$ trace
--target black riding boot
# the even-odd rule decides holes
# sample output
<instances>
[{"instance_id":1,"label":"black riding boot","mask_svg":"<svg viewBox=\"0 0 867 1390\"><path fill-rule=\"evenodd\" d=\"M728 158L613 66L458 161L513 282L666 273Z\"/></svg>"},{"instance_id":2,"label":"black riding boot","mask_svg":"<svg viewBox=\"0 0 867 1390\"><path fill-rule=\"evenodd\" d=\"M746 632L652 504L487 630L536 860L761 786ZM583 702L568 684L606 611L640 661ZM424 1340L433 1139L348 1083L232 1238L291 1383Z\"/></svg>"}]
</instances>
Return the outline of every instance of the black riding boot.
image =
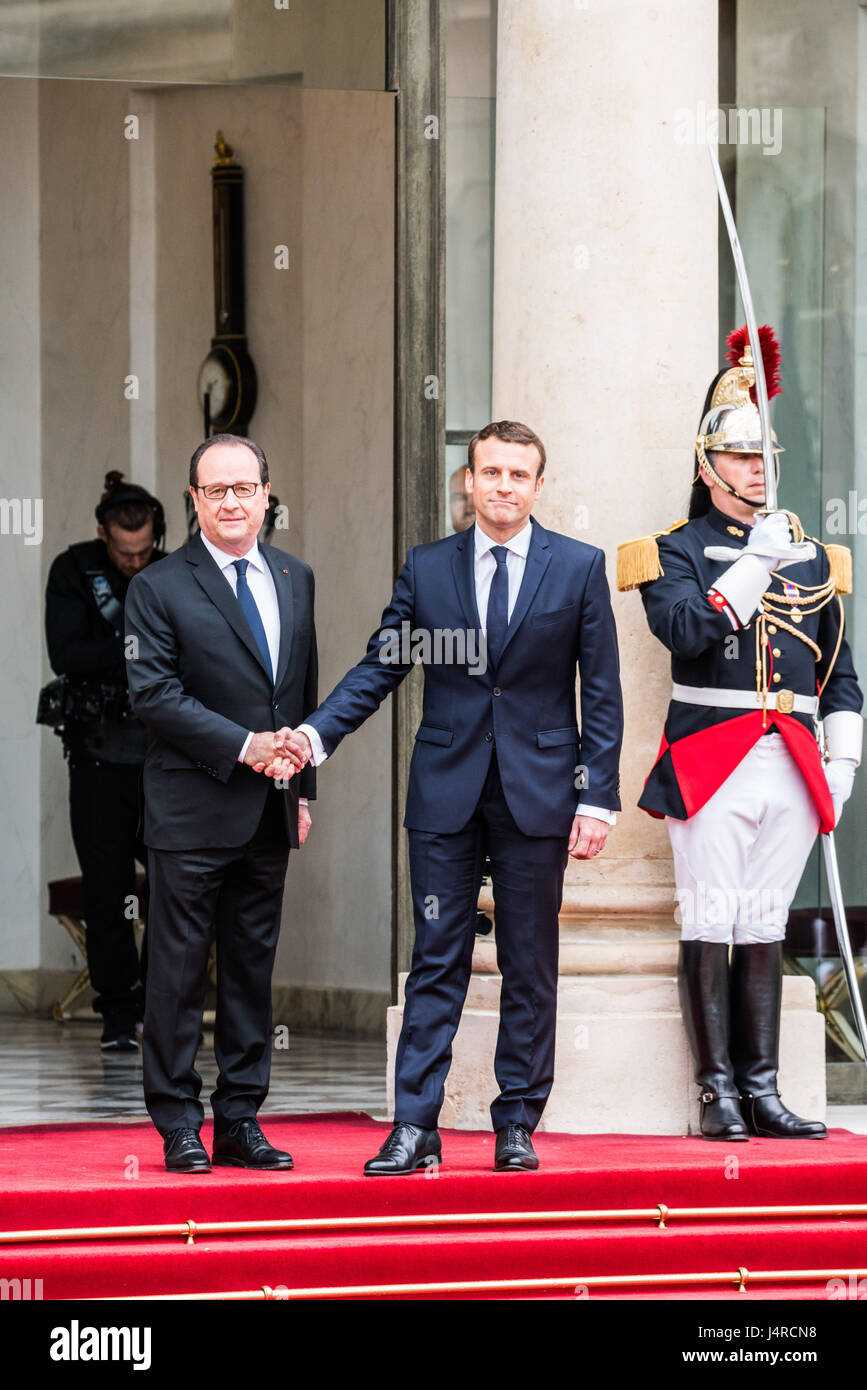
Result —
<instances>
[{"instance_id":1,"label":"black riding boot","mask_svg":"<svg viewBox=\"0 0 867 1390\"><path fill-rule=\"evenodd\" d=\"M729 1051L729 948L727 944L699 941L681 941L680 948L678 982L682 1014L695 1065L695 1080L701 1088L701 1134L708 1140L745 1141L750 1137L740 1112Z\"/></svg>"},{"instance_id":2,"label":"black riding boot","mask_svg":"<svg viewBox=\"0 0 867 1390\"><path fill-rule=\"evenodd\" d=\"M731 1050L735 1081L741 1096L741 1110L751 1134L762 1137L819 1139L828 1137L823 1122L805 1120L790 1112L780 1101L777 1082L782 981L782 941L733 946L731 973Z\"/></svg>"}]
</instances>

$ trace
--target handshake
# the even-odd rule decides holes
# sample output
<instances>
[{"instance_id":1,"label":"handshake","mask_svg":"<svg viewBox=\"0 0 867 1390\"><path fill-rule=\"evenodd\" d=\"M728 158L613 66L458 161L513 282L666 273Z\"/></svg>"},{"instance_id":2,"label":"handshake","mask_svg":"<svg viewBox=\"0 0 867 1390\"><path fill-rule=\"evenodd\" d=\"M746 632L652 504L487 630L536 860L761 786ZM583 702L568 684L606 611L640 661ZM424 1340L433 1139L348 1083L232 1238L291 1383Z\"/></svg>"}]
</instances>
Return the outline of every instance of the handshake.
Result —
<instances>
[{"instance_id":1,"label":"handshake","mask_svg":"<svg viewBox=\"0 0 867 1390\"><path fill-rule=\"evenodd\" d=\"M275 732L254 733L244 756L244 762L255 771L276 779L289 780L312 758L312 750L307 736L288 727L284 727Z\"/></svg>"}]
</instances>

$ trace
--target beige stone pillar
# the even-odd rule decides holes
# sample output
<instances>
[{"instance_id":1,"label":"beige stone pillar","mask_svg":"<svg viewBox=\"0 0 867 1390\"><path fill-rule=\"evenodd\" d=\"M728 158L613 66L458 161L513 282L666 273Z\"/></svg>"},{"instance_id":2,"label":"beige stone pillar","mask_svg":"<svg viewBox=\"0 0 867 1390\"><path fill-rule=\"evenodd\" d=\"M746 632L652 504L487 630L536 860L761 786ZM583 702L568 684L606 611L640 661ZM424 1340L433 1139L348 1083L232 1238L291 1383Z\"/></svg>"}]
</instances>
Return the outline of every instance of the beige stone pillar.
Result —
<instances>
[{"instance_id":1,"label":"beige stone pillar","mask_svg":"<svg viewBox=\"0 0 867 1390\"><path fill-rule=\"evenodd\" d=\"M604 548L613 590L617 543L664 527L685 515L696 415L717 362L717 201L705 146L683 143L687 112L716 105L717 4L708 0L499 0L495 225L493 416L527 421L544 439L548 454L545 489L536 513L542 524ZM615 595L627 726L622 761L622 812L601 860L569 864L562 917L557 1079L542 1127L560 1131L682 1133L697 1122L696 1093L677 1000L673 877L666 826L635 807L659 743L670 686L668 654L649 634L638 594ZM483 941L476 951L474 982L456 1042L442 1123L466 1127L488 1124L487 1104L495 1092L492 1065L499 983L493 941ZM810 980L787 980L781 1076L790 1105L818 1115L824 1106L823 1033Z\"/></svg>"},{"instance_id":2,"label":"beige stone pillar","mask_svg":"<svg viewBox=\"0 0 867 1390\"><path fill-rule=\"evenodd\" d=\"M666 0L650 6L634 1L504 0L499 9L495 230L493 412L529 422L545 440L549 460L538 518L544 525L604 548L612 591L618 542L664 527L682 516L689 487L690 435L717 357L717 209L706 148L677 141L677 110L716 102L717 6L714 0ZM601 938L604 954L623 930L651 969L670 948L672 875L666 829L634 806L659 741L670 682L666 652L649 634L638 594L615 595L626 717L622 770L622 811L602 861L570 865L564 908L564 948L588 928Z\"/></svg>"}]
</instances>

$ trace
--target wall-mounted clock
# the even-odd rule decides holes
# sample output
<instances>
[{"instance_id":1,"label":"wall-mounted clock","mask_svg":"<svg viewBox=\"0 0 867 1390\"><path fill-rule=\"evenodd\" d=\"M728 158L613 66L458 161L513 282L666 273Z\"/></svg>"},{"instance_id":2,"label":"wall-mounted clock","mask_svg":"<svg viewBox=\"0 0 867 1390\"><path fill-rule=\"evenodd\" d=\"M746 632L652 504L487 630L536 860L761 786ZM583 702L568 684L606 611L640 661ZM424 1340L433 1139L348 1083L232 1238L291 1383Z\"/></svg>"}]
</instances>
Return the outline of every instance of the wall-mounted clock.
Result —
<instances>
[{"instance_id":1,"label":"wall-mounted clock","mask_svg":"<svg viewBox=\"0 0 867 1390\"><path fill-rule=\"evenodd\" d=\"M203 414L205 437L219 431L245 435L256 405L257 383L255 368L247 346L245 316L243 168L233 159L233 151L218 130L215 148L218 157L211 171L212 189L215 327L210 350L199 371L197 386L199 404Z\"/></svg>"}]
</instances>

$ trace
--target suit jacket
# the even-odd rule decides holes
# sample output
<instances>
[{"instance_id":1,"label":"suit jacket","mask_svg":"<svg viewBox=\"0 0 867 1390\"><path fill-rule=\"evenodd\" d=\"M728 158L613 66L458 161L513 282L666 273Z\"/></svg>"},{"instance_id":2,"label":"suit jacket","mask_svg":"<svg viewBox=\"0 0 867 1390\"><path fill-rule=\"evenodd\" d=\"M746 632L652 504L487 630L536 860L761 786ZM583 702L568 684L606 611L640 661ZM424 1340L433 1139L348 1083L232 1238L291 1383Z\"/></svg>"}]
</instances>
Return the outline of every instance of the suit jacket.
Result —
<instances>
[{"instance_id":1,"label":"suit jacket","mask_svg":"<svg viewBox=\"0 0 867 1390\"><path fill-rule=\"evenodd\" d=\"M703 554L705 547L722 545L743 549L750 533L712 505L708 513L657 539L662 576L640 588L650 628L671 653L672 681L689 686L735 689L756 692L756 652L754 620L735 633L728 616L709 601L706 594L732 562L711 560ZM638 805L653 815L687 819L705 804L764 731L760 706L748 711L671 700L657 757ZM826 675L840 636L841 608L836 596L817 612L805 612L798 629L822 649L820 659L803 641L771 623L769 627L769 689L814 697ZM783 735L808 784L821 815L823 829L833 828L833 811L809 714L768 712L768 724ZM819 704L820 717L839 710L861 711L862 698L848 643L843 639ZM787 580L817 587L829 578L829 560L822 543L816 542L816 557L773 573L767 597L784 594Z\"/></svg>"},{"instance_id":2,"label":"suit jacket","mask_svg":"<svg viewBox=\"0 0 867 1390\"><path fill-rule=\"evenodd\" d=\"M314 578L309 566L284 551L259 543L274 580L280 615L279 667L274 682L231 588L198 535L157 565L139 573L130 583L125 610L127 639L136 637L139 650L126 662L132 708L152 735L144 764L145 842L154 849L231 848L249 841L258 825L272 781L236 760L248 733L296 725L317 699L317 653L314 620ZM299 795L315 798L315 771L307 767L282 793L290 845L298 847L297 808Z\"/></svg>"},{"instance_id":3,"label":"suit jacket","mask_svg":"<svg viewBox=\"0 0 867 1390\"><path fill-rule=\"evenodd\" d=\"M524 573L497 668L481 670L473 658L482 637L474 590L474 529L411 549L365 655L306 722L316 729L328 754L371 714L412 668L406 647L393 658L395 632L415 644L425 670L423 712L411 763L404 826L440 834L460 831L476 808L496 745L502 787L511 812L521 832L536 837L569 835L580 791L587 801L613 810L620 809L618 767L623 725L617 640L601 549L547 530L534 520ZM576 668L581 676L581 728L576 713Z\"/></svg>"}]
</instances>

